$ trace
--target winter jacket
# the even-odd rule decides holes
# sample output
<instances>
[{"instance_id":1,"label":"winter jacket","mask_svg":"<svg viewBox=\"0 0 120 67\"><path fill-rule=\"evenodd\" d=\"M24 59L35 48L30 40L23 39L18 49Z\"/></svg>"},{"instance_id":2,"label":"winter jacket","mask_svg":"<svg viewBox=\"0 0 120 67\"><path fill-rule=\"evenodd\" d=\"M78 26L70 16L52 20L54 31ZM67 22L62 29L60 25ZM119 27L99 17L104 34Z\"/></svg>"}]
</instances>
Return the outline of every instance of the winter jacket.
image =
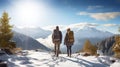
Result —
<instances>
[{"instance_id":1,"label":"winter jacket","mask_svg":"<svg viewBox=\"0 0 120 67\"><path fill-rule=\"evenodd\" d=\"M64 45L69 46L73 45L74 42L69 42L69 37L67 32L64 39Z\"/></svg>"},{"instance_id":2,"label":"winter jacket","mask_svg":"<svg viewBox=\"0 0 120 67\"><path fill-rule=\"evenodd\" d=\"M60 38L59 43L63 42L62 41L62 32L60 30L59 33L60 37L59 40ZM55 43L54 31L55 31L54 29L52 36L52 42Z\"/></svg>"}]
</instances>

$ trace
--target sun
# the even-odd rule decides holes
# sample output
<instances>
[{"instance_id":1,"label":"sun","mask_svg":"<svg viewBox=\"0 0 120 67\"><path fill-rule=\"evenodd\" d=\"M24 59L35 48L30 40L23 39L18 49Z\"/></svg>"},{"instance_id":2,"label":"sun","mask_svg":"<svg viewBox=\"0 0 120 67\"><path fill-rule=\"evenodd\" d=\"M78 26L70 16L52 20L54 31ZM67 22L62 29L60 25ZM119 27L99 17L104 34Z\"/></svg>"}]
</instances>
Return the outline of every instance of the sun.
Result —
<instances>
[{"instance_id":1,"label":"sun","mask_svg":"<svg viewBox=\"0 0 120 67\"><path fill-rule=\"evenodd\" d=\"M43 16L45 16L47 10L46 9L45 5L41 2L41 4L39 1L39 3L35 0L23 0L25 1L20 1L15 4L15 10L17 11L15 11L17 18L18 16L17 20L21 21L22 24L27 25L32 25L36 23L40 23L38 22L41 21Z\"/></svg>"}]
</instances>

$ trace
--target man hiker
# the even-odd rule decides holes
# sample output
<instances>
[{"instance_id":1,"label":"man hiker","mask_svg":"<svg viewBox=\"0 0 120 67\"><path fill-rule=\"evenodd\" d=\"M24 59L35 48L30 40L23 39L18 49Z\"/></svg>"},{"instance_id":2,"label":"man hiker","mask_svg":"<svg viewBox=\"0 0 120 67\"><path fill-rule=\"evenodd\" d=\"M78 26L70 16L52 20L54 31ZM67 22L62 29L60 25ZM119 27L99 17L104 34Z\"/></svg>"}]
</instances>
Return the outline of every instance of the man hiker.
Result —
<instances>
[{"instance_id":1,"label":"man hiker","mask_svg":"<svg viewBox=\"0 0 120 67\"><path fill-rule=\"evenodd\" d=\"M64 39L64 44L66 45L67 49L67 54L70 58L71 56L72 49L71 51L72 46L74 43L74 35L73 31L69 30L71 29L69 28L68 27L67 32Z\"/></svg>"},{"instance_id":2,"label":"man hiker","mask_svg":"<svg viewBox=\"0 0 120 67\"><path fill-rule=\"evenodd\" d=\"M59 50L60 46L60 45L62 41L62 35L61 31L60 31L58 26L55 27L57 28L53 30L52 39L53 43L55 44L54 47L55 56L58 57L60 52L60 48Z\"/></svg>"}]
</instances>

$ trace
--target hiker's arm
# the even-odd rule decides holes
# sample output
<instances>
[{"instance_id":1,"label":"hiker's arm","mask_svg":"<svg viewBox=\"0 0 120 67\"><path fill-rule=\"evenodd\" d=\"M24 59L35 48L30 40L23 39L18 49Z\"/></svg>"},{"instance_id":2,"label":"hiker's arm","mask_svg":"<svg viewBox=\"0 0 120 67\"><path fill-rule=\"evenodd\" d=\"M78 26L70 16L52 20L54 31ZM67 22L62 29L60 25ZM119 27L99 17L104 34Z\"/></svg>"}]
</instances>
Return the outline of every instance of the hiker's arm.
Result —
<instances>
[{"instance_id":1,"label":"hiker's arm","mask_svg":"<svg viewBox=\"0 0 120 67\"><path fill-rule=\"evenodd\" d=\"M62 32L60 30L60 42L62 42Z\"/></svg>"},{"instance_id":2,"label":"hiker's arm","mask_svg":"<svg viewBox=\"0 0 120 67\"><path fill-rule=\"evenodd\" d=\"M66 45L67 33L66 34L64 40L64 45Z\"/></svg>"},{"instance_id":3,"label":"hiker's arm","mask_svg":"<svg viewBox=\"0 0 120 67\"><path fill-rule=\"evenodd\" d=\"M54 44L54 32L52 35L52 41Z\"/></svg>"},{"instance_id":4,"label":"hiker's arm","mask_svg":"<svg viewBox=\"0 0 120 67\"><path fill-rule=\"evenodd\" d=\"M75 42L74 33L73 31L73 44Z\"/></svg>"}]
</instances>

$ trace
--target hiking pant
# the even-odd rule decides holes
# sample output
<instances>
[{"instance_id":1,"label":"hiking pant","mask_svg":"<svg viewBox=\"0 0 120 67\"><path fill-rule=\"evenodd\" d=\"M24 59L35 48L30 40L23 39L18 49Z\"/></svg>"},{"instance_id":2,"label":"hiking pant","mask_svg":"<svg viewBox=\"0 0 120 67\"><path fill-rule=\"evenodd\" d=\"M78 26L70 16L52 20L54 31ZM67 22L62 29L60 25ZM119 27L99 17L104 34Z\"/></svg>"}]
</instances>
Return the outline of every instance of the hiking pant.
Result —
<instances>
[{"instance_id":1,"label":"hiking pant","mask_svg":"<svg viewBox=\"0 0 120 67\"><path fill-rule=\"evenodd\" d=\"M55 56L57 56L58 58L59 54L60 50L59 51L60 45L61 44L55 44L54 49L55 49L54 53L55 51Z\"/></svg>"},{"instance_id":2,"label":"hiking pant","mask_svg":"<svg viewBox=\"0 0 120 67\"><path fill-rule=\"evenodd\" d=\"M71 57L71 51L72 53L71 48L73 46L68 45L70 46L67 46L67 55Z\"/></svg>"}]
</instances>

